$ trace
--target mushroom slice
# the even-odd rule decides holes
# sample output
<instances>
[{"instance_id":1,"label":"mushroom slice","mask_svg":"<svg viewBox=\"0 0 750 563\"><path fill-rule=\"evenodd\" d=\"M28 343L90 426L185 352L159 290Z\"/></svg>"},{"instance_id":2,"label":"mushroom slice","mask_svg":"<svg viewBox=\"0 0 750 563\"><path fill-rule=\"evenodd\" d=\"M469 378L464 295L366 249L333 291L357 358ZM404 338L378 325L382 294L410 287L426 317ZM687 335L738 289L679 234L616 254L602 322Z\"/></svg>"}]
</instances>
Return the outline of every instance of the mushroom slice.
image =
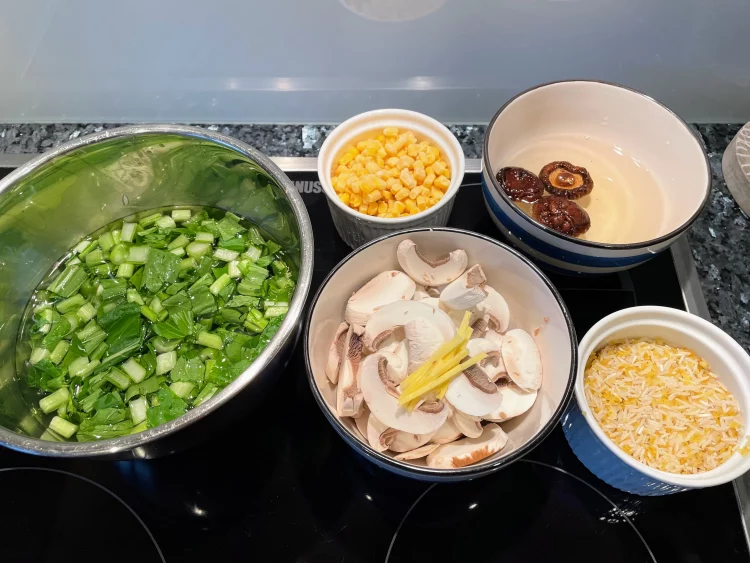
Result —
<instances>
[{"instance_id":1,"label":"mushroom slice","mask_svg":"<svg viewBox=\"0 0 750 563\"><path fill-rule=\"evenodd\" d=\"M423 458L427 456L440 446L436 443L429 443L413 450L398 454L399 455L394 456L394 459L403 461L419 459Z\"/></svg>"},{"instance_id":2,"label":"mushroom slice","mask_svg":"<svg viewBox=\"0 0 750 563\"><path fill-rule=\"evenodd\" d=\"M407 340L403 339L401 341L379 349L380 352L389 352L394 357L390 357L387 363L386 372L388 378L397 385L400 384L409 372L408 369L408 346L409 344Z\"/></svg>"},{"instance_id":3,"label":"mushroom slice","mask_svg":"<svg viewBox=\"0 0 750 563\"><path fill-rule=\"evenodd\" d=\"M498 385L500 392L503 396L501 407L492 413L483 417L486 420L496 422L502 422L527 412L533 405L538 395L537 391L526 392L511 382L505 380Z\"/></svg>"},{"instance_id":4,"label":"mushroom slice","mask_svg":"<svg viewBox=\"0 0 750 563\"><path fill-rule=\"evenodd\" d=\"M488 324L490 328L499 333L504 333L508 328L510 320L510 314L508 304L501 294L486 284L483 289L487 292L487 297L476 306L477 311L482 315L488 316Z\"/></svg>"},{"instance_id":5,"label":"mushroom slice","mask_svg":"<svg viewBox=\"0 0 750 563\"><path fill-rule=\"evenodd\" d=\"M405 239L397 247L397 259L403 270L416 282L426 286L435 286L450 283L459 277L465 271L468 261L468 257L465 251L459 249L435 260L430 260L421 254L416 243L409 239Z\"/></svg>"},{"instance_id":6,"label":"mushroom slice","mask_svg":"<svg viewBox=\"0 0 750 563\"><path fill-rule=\"evenodd\" d=\"M436 326L422 318L417 318L407 323L404 328L408 345L408 373L411 373L421 366L446 340Z\"/></svg>"},{"instance_id":7,"label":"mushroom slice","mask_svg":"<svg viewBox=\"0 0 750 563\"><path fill-rule=\"evenodd\" d=\"M389 449L394 452L401 453L416 449L428 443L431 439L434 433L432 432L425 434L414 434L398 431L394 431L394 437L390 444Z\"/></svg>"},{"instance_id":8,"label":"mushroom slice","mask_svg":"<svg viewBox=\"0 0 750 563\"><path fill-rule=\"evenodd\" d=\"M474 438L479 437L482 433L482 426L479 418L467 415L456 409L451 419L455 425L460 431L461 433L470 438Z\"/></svg>"},{"instance_id":9,"label":"mushroom slice","mask_svg":"<svg viewBox=\"0 0 750 563\"><path fill-rule=\"evenodd\" d=\"M470 325L472 329L472 333L471 338L474 339L478 338L482 338L487 330L488 326L488 316L484 316L479 318Z\"/></svg>"},{"instance_id":10,"label":"mushroom slice","mask_svg":"<svg viewBox=\"0 0 750 563\"><path fill-rule=\"evenodd\" d=\"M370 414L368 409L365 405L360 416L354 419L357 429L361 435L364 441L368 441L368 437L367 426Z\"/></svg>"},{"instance_id":11,"label":"mushroom slice","mask_svg":"<svg viewBox=\"0 0 750 563\"><path fill-rule=\"evenodd\" d=\"M418 301L424 304L426 304L436 309L441 310L440 306L440 302L439 298L435 297L427 297L420 300Z\"/></svg>"},{"instance_id":12,"label":"mushroom slice","mask_svg":"<svg viewBox=\"0 0 750 563\"><path fill-rule=\"evenodd\" d=\"M500 451L507 443L508 437L496 423L485 426L481 435L477 438L466 438L440 446L427 456L427 467L442 468L447 469L465 467L491 456Z\"/></svg>"},{"instance_id":13,"label":"mushroom slice","mask_svg":"<svg viewBox=\"0 0 750 563\"><path fill-rule=\"evenodd\" d=\"M344 322L339 325L336 331L335 335L330 347L328 360L325 372L331 383L336 384L338 380L345 339L348 329L348 324Z\"/></svg>"},{"instance_id":14,"label":"mushroom slice","mask_svg":"<svg viewBox=\"0 0 750 563\"><path fill-rule=\"evenodd\" d=\"M445 340L449 340L455 336L457 328L446 313L421 302L409 301L396 301L380 308L373 314L365 327L364 342L367 349L374 351L378 349L380 343L384 341L396 327L404 326L410 321L421 318L433 324L442 334Z\"/></svg>"},{"instance_id":15,"label":"mushroom slice","mask_svg":"<svg viewBox=\"0 0 750 563\"><path fill-rule=\"evenodd\" d=\"M412 299L416 286L415 282L403 272L392 270L383 272L371 280L351 296L347 303L345 311L345 321L350 324L365 325L376 310L383 306L393 302Z\"/></svg>"},{"instance_id":16,"label":"mushroom slice","mask_svg":"<svg viewBox=\"0 0 750 563\"><path fill-rule=\"evenodd\" d=\"M465 370L462 374L452 380L448 387L445 397L455 409L469 415L480 417L490 413L500 407L502 396L499 392L496 385L490 382L486 372L476 364Z\"/></svg>"},{"instance_id":17,"label":"mushroom slice","mask_svg":"<svg viewBox=\"0 0 750 563\"><path fill-rule=\"evenodd\" d=\"M437 431L432 437L431 441L436 444L441 444L450 443L462 437L462 433L456 424L452 415L446 421Z\"/></svg>"},{"instance_id":18,"label":"mushroom slice","mask_svg":"<svg viewBox=\"0 0 750 563\"><path fill-rule=\"evenodd\" d=\"M413 297L412 295L412 300L416 301L420 301L424 299L431 297L426 287L418 283L417 282L415 291Z\"/></svg>"},{"instance_id":19,"label":"mushroom slice","mask_svg":"<svg viewBox=\"0 0 750 563\"><path fill-rule=\"evenodd\" d=\"M480 361L479 365L485 372L491 382L497 381L506 370L502 359L501 350L501 345L496 342L483 338L472 338L467 344L467 348L471 357L483 352L487 353L487 357Z\"/></svg>"},{"instance_id":20,"label":"mushroom slice","mask_svg":"<svg viewBox=\"0 0 750 563\"><path fill-rule=\"evenodd\" d=\"M483 287L487 280L480 265L476 264L467 270L458 278L446 286L440 296L440 303L451 310L464 310L474 307L486 298L487 294Z\"/></svg>"},{"instance_id":21,"label":"mushroom slice","mask_svg":"<svg viewBox=\"0 0 750 563\"><path fill-rule=\"evenodd\" d=\"M503 335L495 331L490 328L485 333L484 338L496 344L497 344L499 350L502 347Z\"/></svg>"},{"instance_id":22,"label":"mushroom slice","mask_svg":"<svg viewBox=\"0 0 750 563\"><path fill-rule=\"evenodd\" d=\"M512 381L525 391L534 391L540 389L542 378L542 363L539 348L531 335L520 329L513 329L505 334L502 345L502 356L508 375Z\"/></svg>"},{"instance_id":23,"label":"mushroom slice","mask_svg":"<svg viewBox=\"0 0 750 563\"><path fill-rule=\"evenodd\" d=\"M388 449L393 441L396 432L394 431L380 421L370 413L368 420L366 429L368 442L372 448L379 452L382 452Z\"/></svg>"},{"instance_id":24,"label":"mushroom slice","mask_svg":"<svg viewBox=\"0 0 750 563\"><path fill-rule=\"evenodd\" d=\"M386 364L392 359L394 355L377 353L365 357L360 366L359 381L365 400L372 414L389 427L414 434L428 434L437 431L447 418L449 412L445 405L439 412L429 413L419 408L415 409L411 412L398 404L398 399L388 390L381 377L384 365L380 360L385 357Z\"/></svg>"},{"instance_id":25,"label":"mushroom slice","mask_svg":"<svg viewBox=\"0 0 750 563\"><path fill-rule=\"evenodd\" d=\"M363 407L363 396L358 383L358 375L363 345L362 340L363 328L356 325L350 325L345 340L342 356L342 361L337 389L337 414L341 417L356 417L360 415Z\"/></svg>"}]
</instances>

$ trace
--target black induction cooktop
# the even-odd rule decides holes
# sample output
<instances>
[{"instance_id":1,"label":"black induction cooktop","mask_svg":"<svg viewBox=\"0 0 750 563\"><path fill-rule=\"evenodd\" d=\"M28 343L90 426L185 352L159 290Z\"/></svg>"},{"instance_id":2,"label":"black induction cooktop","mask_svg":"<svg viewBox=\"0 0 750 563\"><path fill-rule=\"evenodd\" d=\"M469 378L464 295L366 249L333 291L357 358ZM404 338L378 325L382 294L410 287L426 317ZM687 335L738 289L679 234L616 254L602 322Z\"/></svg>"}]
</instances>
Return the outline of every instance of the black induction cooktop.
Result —
<instances>
[{"instance_id":1,"label":"black induction cooktop","mask_svg":"<svg viewBox=\"0 0 750 563\"><path fill-rule=\"evenodd\" d=\"M288 366L278 377L267 401L238 424L185 452L155 460L112 462L36 458L0 448L0 561L7 562L195 562L247 561L316 563L523 562L750 562L735 493L731 485L661 497L635 497L609 487L586 470L571 451L559 427L526 458L489 477L458 484L429 484L394 476L362 459L339 438L320 412L309 391L300 344ZM670 252L627 272L592 279L549 275L570 308L579 337L602 316L625 307L649 304L685 308ZM290 174L308 207L315 235L315 267L311 297L332 267L351 251L335 233L325 199L314 173ZM469 174L457 198L449 224L503 240L484 209L478 175ZM283 402L294 415L280 417L275 406Z\"/></svg>"}]
</instances>

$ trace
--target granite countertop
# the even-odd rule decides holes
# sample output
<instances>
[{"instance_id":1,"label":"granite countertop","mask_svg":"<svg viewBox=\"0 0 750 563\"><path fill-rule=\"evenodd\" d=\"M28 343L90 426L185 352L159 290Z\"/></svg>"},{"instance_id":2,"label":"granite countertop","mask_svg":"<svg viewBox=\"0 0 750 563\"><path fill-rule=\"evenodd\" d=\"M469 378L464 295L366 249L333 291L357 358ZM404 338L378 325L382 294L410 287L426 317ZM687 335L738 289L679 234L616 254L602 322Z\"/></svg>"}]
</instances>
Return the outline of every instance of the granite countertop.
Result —
<instances>
[{"instance_id":1,"label":"granite countertop","mask_svg":"<svg viewBox=\"0 0 750 563\"><path fill-rule=\"evenodd\" d=\"M731 197L723 178L721 163L723 151L742 125L714 124L694 125L707 147L712 173L712 190L708 204L688 234L690 245L712 320L750 351L750 238L749 219ZM315 157L326 135L334 128L329 125L200 125L211 130L240 139L271 156ZM0 154L40 153L76 137L119 126L118 124L0 124ZM449 127L461 143L467 158L480 158L485 127L481 125L461 125Z\"/></svg>"}]
</instances>

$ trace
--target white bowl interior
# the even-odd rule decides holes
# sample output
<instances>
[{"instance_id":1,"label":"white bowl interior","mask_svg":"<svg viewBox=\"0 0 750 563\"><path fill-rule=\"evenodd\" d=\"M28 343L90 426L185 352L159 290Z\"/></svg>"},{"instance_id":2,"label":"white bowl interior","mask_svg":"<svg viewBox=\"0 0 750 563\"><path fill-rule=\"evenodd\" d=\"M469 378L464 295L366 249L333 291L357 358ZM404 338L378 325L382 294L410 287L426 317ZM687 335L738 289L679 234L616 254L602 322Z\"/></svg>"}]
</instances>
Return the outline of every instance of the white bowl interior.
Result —
<instances>
[{"instance_id":1,"label":"white bowl interior","mask_svg":"<svg viewBox=\"0 0 750 563\"><path fill-rule=\"evenodd\" d=\"M750 356L728 335L707 321L679 310L659 307L633 307L606 317L591 329L581 342L579 350L579 362L575 393L582 412L597 436L621 459L639 471L663 482L690 487L701 487L717 485L733 479L750 469L750 457L736 453L725 463L713 470L695 475L678 475L653 469L629 456L610 440L596 422L586 401L583 382L586 363L590 354L616 340L628 338L659 338L672 345L690 349L708 362L712 370L739 402L746 434L750 427Z\"/></svg>"},{"instance_id":2,"label":"white bowl interior","mask_svg":"<svg viewBox=\"0 0 750 563\"><path fill-rule=\"evenodd\" d=\"M353 117L336 127L327 138L321 148L318 158L318 171L321 183L327 196L340 208L353 215L377 223L391 224L411 221L416 217L422 217L435 211L447 203L458 189L463 178L465 163L463 152L456 138L445 126L428 116L413 111L394 109L383 109L363 113ZM342 203L330 184L331 175L339 158L348 147L382 132L385 127L396 127L413 131L419 140L429 141L440 149L442 159L447 159L451 168L451 183L443 199L434 206L412 217L388 219L363 215Z\"/></svg>"},{"instance_id":3,"label":"white bowl interior","mask_svg":"<svg viewBox=\"0 0 750 563\"><path fill-rule=\"evenodd\" d=\"M537 174L544 165L555 160L567 160L588 169L594 181L594 192L578 201L591 215L592 227L581 239L618 244L642 242L655 239L675 231L691 219L703 203L710 185L710 172L700 143L679 118L654 100L628 89L598 82L572 81L551 84L532 89L509 103L498 116L489 131L488 156L493 175L504 166L521 166Z\"/></svg>"},{"instance_id":4,"label":"white bowl interior","mask_svg":"<svg viewBox=\"0 0 750 563\"><path fill-rule=\"evenodd\" d=\"M535 437L552 416L564 398L569 379L572 359L571 340L565 316L554 295L541 277L523 260L505 248L479 236L453 231L420 231L392 236L355 253L336 271L323 289L312 313L307 345L314 379L329 410L335 417L335 388L326 378L325 369L329 348L337 327L342 322L346 303L350 295L383 270L400 269L396 256L396 248L403 239L410 238L418 244L421 252L428 256L438 257L458 248L464 249L469 257L469 264L480 263L488 279L488 283L506 298L511 312L511 328L521 328L531 333L539 329L536 339L541 352L543 364L543 382L537 399L532 409L523 415L501 425L510 438L508 445L496 455L472 467L481 466L508 455ZM352 418L339 419L350 434L364 443ZM424 465L424 461L418 460L414 465Z\"/></svg>"}]
</instances>

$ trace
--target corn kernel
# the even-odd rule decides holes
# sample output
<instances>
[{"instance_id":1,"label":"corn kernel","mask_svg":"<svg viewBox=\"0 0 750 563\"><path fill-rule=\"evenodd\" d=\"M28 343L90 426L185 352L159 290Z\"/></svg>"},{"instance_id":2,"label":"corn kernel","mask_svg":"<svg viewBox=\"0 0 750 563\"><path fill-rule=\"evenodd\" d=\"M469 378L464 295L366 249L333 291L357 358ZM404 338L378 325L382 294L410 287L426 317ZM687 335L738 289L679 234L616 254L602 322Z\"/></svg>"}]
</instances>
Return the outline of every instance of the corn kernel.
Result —
<instances>
[{"instance_id":1,"label":"corn kernel","mask_svg":"<svg viewBox=\"0 0 750 563\"><path fill-rule=\"evenodd\" d=\"M439 189L433 188L431 190L430 197L438 201L444 197L444 195Z\"/></svg>"},{"instance_id":2,"label":"corn kernel","mask_svg":"<svg viewBox=\"0 0 750 563\"><path fill-rule=\"evenodd\" d=\"M378 212L379 214L383 214L387 212L388 208L388 204L384 201L380 201L378 204Z\"/></svg>"},{"instance_id":3,"label":"corn kernel","mask_svg":"<svg viewBox=\"0 0 750 563\"><path fill-rule=\"evenodd\" d=\"M395 201L394 206L394 210L396 214L401 214L406 209L406 205L401 201Z\"/></svg>"},{"instance_id":4,"label":"corn kernel","mask_svg":"<svg viewBox=\"0 0 750 563\"><path fill-rule=\"evenodd\" d=\"M418 145L416 144L411 144L407 146L407 155L413 158L417 158L420 149Z\"/></svg>"},{"instance_id":5,"label":"corn kernel","mask_svg":"<svg viewBox=\"0 0 750 563\"><path fill-rule=\"evenodd\" d=\"M374 174L380 170L380 168L376 163L371 161L371 162L366 163L365 168L369 173Z\"/></svg>"},{"instance_id":6,"label":"corn kernel","mask_svg":"<svg viewBox=\"0 0 750 563\"><path fill-rule=\"evenodd\" d=\"M386 140L386 138L384 134L379 134L376 138L376 139L381 145L381 147L385 144Z\"/></svg>"},{"instance_id":7,"label":"corn kernel","mask_svg":"<svg viewBox=\"0 0 750 563\"><path fill-rule=\"evenodd\" d=\"M425 171L423 167L415 167L413 174L414 179L418 183L423 183L426 177Z\"/></svg>"},{"instance_id":8,"label":"corn kernel","mask_svg":"<svg viewBox=\"0 0 750 563\"><path fill-rule=\"evenodd\" d=\"M413 200L414 200L419 196L421 195L421 187L418 187L418 186L411 189L409 194L409 198Z\"/></svg>"},{"instance_id":9,"label":"corn kernel","mask_svg":"<svg viewBox=\"0 0 750 563\"><path fill-rule=\"evenodd\" d=\"M367 203L363 203L359 205L358 210L361 213L367 214L368 212L369 204Z\"/></svg>"},{"instance_id":10,"label":"corn kernel","mask_svg":"<svg viewBox=\"0 0 750 563\"><path fill-rule=\"evenodd\" d=\"M387 158L388 154L385 149L385 148L381 146L378 150L377 155L378 158L383 159Z\"/></svg>"},{"instance_id":11,"label":"corn kernel","mask_svg":"<svg viewBox=\"0 0 750 563\"><path fill-rule=\"evenodd\" d=\"M389 173L386 169L381 169L376 172L375 175L379 178L386 180L390 179Z\"/></svg>"},{"instance_id":12,"label":"corn kernel","mask_svg":"<svg viewBox=\"0 0 750 563\"><path fill-rule=\"evenodd\" d=\"M411 214L419 211L419 209L414 201L408 198L405 202L406 206L406 210Z\"/></svg>"},{"instance_id":13,"label":"corn kernel","mask_svg":"<svg viewBox=\"0 0 750 563\"><path fill-rule=\"evenodd\" d=\"M389 213L385 213L384 216L386 218L393 218L397 216L392 213L388 212Z\"/></svg>"},{"instance_id":14,"label":"corn kernel","mask_svg":"<svg viewBox=\"0 0 750 563\"><path fill-rule=\"evenodd\" d=\"M404 186L409 187L409 188L414 187L415 183L416 183L411 173L408 169L403 169L399 175L400 179Z\"/></svg>"},{"instance_id":15,"label":"corn kernel","mask_svg":"<svg viewBox=\"0 0 750 563\"><path fill-rule=\"evenodd\" d=\"M338 166L336 169L335 173L340 175L343 174L348 173L348 169L349 170L345 165L338 165Z\"/></svg>"},{"instance_id":16,"label":"corn kernel","mask_svg":"<svg viewBox=\"0 0 750 563\"><path fill-rule=\"evenodd\" d=\"M389 190L384 190L382 191L383 199L389 201L393 199L393 193Z\"/></svg>"},{"instance_id":17,"label":"corn kernel","mask_svg":"<svg viewBox=\"0 0 750 563\"><path fill-rule=\"evenodd\" d=\"M384 169L385 165L385 163L384 159L379 156L378 155L375 159L375 162L377 165L381 170Z\"/></svg>"},{"instance_id":18,"label":"corn kernel","mask_svg":"<svg viewBox=\"0 0 750 563\"><path fill-rule=\"evenodd\" d=\"M387 214L385 213L380 213L380 211L377 215L378 218L385 218Z\"/></svg>"},{"instance_id":19,"label":"corn kernel","mask_svg":"<svg viewBox=\"0 0 750 563\"><path fill-rule=\"evenodd\" d=\"M395 156L399 150L396 146L394 142L386 142L384 146L385 151L388 155Z\"/></svg>"},{"instance_id":20,"label":"corn kernel","mask_svg":"<svg viewBox=\"0 0 750 563\"><path fill-rule=\"evenodd\" d=\"M445 170L446 166L446 165L443 161L437 160L432 166L433 170L436 175L441 175L444 170Z\"/></svg>"},{"instance_id":21,"label":"corn kernel","mask_svg":"<svg viewBox=\"0 0 750 563\"><path fill-rule=\"evenodd\" d=\"M384 128L383 133L386 137L397 137L399 134L399 128L397 127L388 127Z\"/></svg>"},{"instance_id":22,"label":"corn kernel","mask_svg":"<svg viewBox=\"0 0 750 563\"><path fill-rule=\"evenodd\" d=\"M416 203L419 209L423 210L427 209L427 199L423 196L419 195L416 199Z\"/></svg>"},{"instance_id":23,"label":"corn kernel","mask_svg":"<svg viewBox=\"0 0 750 563\"><path fill-rule=\"evenodd\" d=\"M338 162L340 166L341 165L344 166L348 164L353 160L354 160L354 156L350 153L346 153L340 158Z\"/></svg>"},{"instance_id":24,"label":"corn kernel","mask_svg":"<svg viewBox=\"0 0 750 563\"><path fill-rule=\"evenodd\" d=\"M438 158L434 155L426 152L420 152L417 158L425 164L425 166L434 164L437 159Z\"/></svg>"},{"instance_id":25,"label":"corn kernel","mask_svg":"<svg viewBox=\"0 0 750 563\"><path fill-rule=\"evenodd\" d=\"M430 189L425 187L420 187L420 195L427 197L430 195Z\"/></svg>"},{"instance_id":26,"label":"corn kernel","mask_svg":"<svg viewBox=\"0 0 750 563\"><path fill-rule=\"evenodd\" d=\"M366 213L370 215L375 215L378 211L378 203L376 202L369 203Z\"/></svg>"},{"instance_id":27,"label":"corn kernel","mask_svg":"<svg viewBox=\"0 0 750 563\"><path fill-rule=\"evenodd\" d=\"M399 158L405 156L407 156L406 151L407 150L403 149L399 151L398 151L397 155Z\"/></svg>"},{"instance_id":28,"label":"corn kernel","mask_svg":"<svg viewBox=\"0 0 750 563\"><path fill-rule=\"evenodd\" d=\"M408 188L404 187L399 190L399 191L395 193L395 199L399 201L403 200L409 197L410 191Z\"/></svg>"},{"instance_id":29,"label":"corn kernel","mask_svg":"<svg viewBox=\"0 0 750 563\"><path fill-rule=\"evenodd\" d=\"M446 168L442 173L443 174L441 175L450 180L451 178L451 172L450 168Z\"/></svg>"},{"instance_id":30,"label":"corn kernel","mask_svg":"<svg viewBox=\"0 0 750 563\"><path fill-rule=\"evenodd\" d=\"M362 204L363 200L361 195L357 194L353 194L350 198L349 203L350 206L354 208L358 207Z\"/></svg>"},{"instance_id":31,"label":"corn kernel","mask_svg":"<svg viewBox=\"0 0 750 563\"><path fill-rule=\"evenodd\" d=\"M398 157L392 156L386 160L386 165L387 165L391 167L396 167L400 164L400 159Z\"/></svg>"},{"instance_id":32,"label":"corn kernel","mask_svg":"<svg viewBox=\"0 0 750 563\"><path fill-rule=\"evenodd\" d=\"M360 194L362 190L361 189L361 182L359 181L353 181L349 188L353 194Z\"/></svg>"},{"instance_id":33,"label":"corn kernel","mask_svg":"<svg viewBox=\"0 0 750 563\"><path fill-rule=\"evenodd\" d=\"M427 203L428 207L430 207L434 205L439 201L434 198L430 197L427 198Z\"/></svg>"},{"instance_id":34,"label":"corn kernel","mask_svg":"<svg viewBox=\"0 0 750 563\"><path fill-rule=\"evenodd\" d=\"M369 193L365 196L364 201L369 203L373 202L377 202L378 200L382 199L382 194L379 190L375 189Z\"/></svg>"},{"instance_id":35,"label":"corn kernel","mask_svg":"<svg viewBox=\"0 0 750 563\"><path fill-rule=\"evenodd\" d=\"M435 180L435 175L433 172L429 172L422 182L425 187L432 187Z\"/></svg>"},{"instance_id":36,"label":"corn kernel","mask_svg":"<svg viewBox=\"0 0 750 563\"><path fill-rule=\"evenodd\" d=\"M361 141L356 144L357 151L362 152L367 146L367 145L366 141Z\"/></svg>"},{"instance_id":37,"label":"corn kernel","mask_svg":"<svg viewBox=\"0 0 750 563\"><path fill-rule=\"evenodd\" d=\"M400 159L400 166L402 169L405 168L409 168L413 167L414 163L414 158L411 157L407 155L406 156L402 156Z\"/></svg>"},{"instance_id":38,"label":"corn kernel","mask_svg":"<svg viewBox=\"0 0 750 563\"><path fill-rule=\"evenodd\" d=\"M435 186L443 191L447 190L450 185L450 180L449 180L444 176L440 176L435 179L434 184Z\"/></svg>"},{"instance_id":39,"label":"corn kernel","mask_svg":"<svg viewBox=\"0 0 750 563\"><path fill-rule=\"evenodd\" d=\"M350 194L348 193L341 193L343 194L339 194L339 197L342 202L347 205L349 204L350 196Z\"/></svg>"}]
</instances>

